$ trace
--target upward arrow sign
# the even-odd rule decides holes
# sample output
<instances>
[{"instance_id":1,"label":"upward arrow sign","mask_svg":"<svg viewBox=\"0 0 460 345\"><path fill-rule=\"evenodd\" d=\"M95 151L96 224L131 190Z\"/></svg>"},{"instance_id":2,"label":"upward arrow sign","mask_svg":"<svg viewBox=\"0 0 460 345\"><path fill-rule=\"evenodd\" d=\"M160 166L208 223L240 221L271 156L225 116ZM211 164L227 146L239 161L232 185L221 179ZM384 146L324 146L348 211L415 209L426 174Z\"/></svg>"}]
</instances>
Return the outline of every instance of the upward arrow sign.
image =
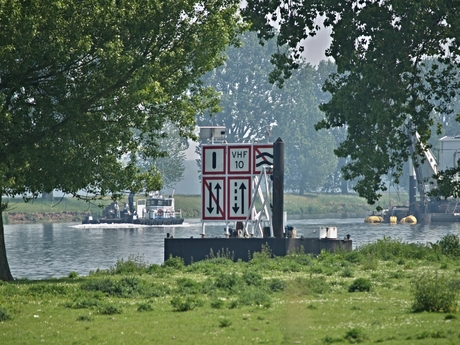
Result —
<instances>
[{"instance_id":1,"label":"upward arrow sign","mask_svg":"<svg viewBox=\"0 0 460 345\"><path fill-rule=\"evenodd\" d=\"M245 184L243 183L242 182L239 188L241 195L240 193L241 207L241 214L244 214L245 210L245 205L244 201L245 191L247 189ZM235 214L239 212L240 207L239 207L237 202L236 201L234 205L232 208Z\"/></svg>"},{"instance_id":2,"label":"upward arrow sign","mask_svg":"<svg viewBox=\"0 0 460 345\"><path fill-rule=\"evenodd\" d=\"M216 191L216 195L214 195L212 189L213 191L212 183L209 183L209 192L208 201L209 199L207 210L211 215L214 209L213 204L213 200L216 205L216 214L219 214L220 210L220 191L222 188L220 184L221 183L216 183L215 187L214 188Z\"/></svg>"}]
</instances>

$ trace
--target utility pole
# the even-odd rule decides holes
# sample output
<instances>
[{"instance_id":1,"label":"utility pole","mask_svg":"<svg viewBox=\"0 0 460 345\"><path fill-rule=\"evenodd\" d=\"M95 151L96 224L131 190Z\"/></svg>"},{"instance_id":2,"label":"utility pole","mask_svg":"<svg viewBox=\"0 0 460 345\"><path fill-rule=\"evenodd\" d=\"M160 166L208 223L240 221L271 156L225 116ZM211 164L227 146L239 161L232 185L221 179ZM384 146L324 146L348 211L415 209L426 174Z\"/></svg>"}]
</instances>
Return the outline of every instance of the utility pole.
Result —
<instances>
[{"instance_id":1,"label":"utility pole","mask_svg":"<svg viewBox=\"0 0 460 345\"><path fill-rule=\"evenodd\" d=\"M277 238L283 238L284 228L283 214L284 212L284 143L282 139L278 138L274 144L273 152L274 154L273 160L274 164L273 169L273 202L272 221L274 237Z\"/></svg>"}]
</instances>

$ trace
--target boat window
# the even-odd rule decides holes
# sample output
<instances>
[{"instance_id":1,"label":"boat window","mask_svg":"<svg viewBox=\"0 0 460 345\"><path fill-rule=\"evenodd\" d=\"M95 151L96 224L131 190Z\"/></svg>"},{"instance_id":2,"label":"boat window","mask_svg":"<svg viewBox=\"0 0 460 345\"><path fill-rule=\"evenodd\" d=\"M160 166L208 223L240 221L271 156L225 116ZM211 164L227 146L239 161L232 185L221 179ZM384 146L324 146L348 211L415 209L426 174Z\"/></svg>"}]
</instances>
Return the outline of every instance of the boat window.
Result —
<instances>
[{"instance_id":1,"label":"boat window","mask_svg":"<svg viewBox=\"0 0 460 345\"><path fill-rule=\"evenodd\" d=\"M158 199L147 199L146 204L146 206L171 206L172 204L172 200Z\"/></svg>"}]
</instances>

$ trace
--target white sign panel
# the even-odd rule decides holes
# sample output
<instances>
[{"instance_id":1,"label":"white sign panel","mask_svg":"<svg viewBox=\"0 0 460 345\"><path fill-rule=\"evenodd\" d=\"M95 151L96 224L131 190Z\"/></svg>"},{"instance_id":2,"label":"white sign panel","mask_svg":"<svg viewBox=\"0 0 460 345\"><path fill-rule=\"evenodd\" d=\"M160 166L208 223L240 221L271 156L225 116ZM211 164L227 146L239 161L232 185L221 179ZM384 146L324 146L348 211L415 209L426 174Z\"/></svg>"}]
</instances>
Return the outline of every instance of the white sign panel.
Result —
<instances>
[{"instance_id":1,"label":"white sign panel","mask_svg":"<svg viewBox=\"0 0 460 345\"><path fill-rule=\"evenodd\" d=\"M228 195L227 210L228 220L246 220L249 210L251 202L252 187L251 184L251 177L228 177L228 182L227 191Z\"/></svg>"},{"instance_id":2,"label":"white sign panel","mask_svg":"<svg viewBox=\"0 0 460 345\"><path fill-rule=\"evenodd\" d=\"M228 148L228 170L227 168L229 174L251 174L251 164L252 162L251 157L252 149L252 145L229 145Z\"/></svg>"},{"instance_id":3,"label":"white sign panel","mask_svg":"<svg viewBox=\"0 0 460 345\"><path fill-rule=\"evenodd\" d=\"M212 145L202 145L202 175L217 174L223 174L226 172L225 161L226 146Z\"/></svg>"},{"instance_id":4,"label":"white sign panel","mask_svg":"<svg viewBox=\"0 0 460 345\"><path fill-rule=\"evenodd\" d=\"M273 144L253 144L253 174L260 174L263 166L273 166Z\"/></svg>"},{"instance_id":5,"label":"white sign panel","mask_svg":"<svg viewBox=\"0 0 460 345\"><path fill-rule=\"evenodd\" d=\"M225 220L225 208L224 204L225 196L225 177L202 177L202 220Z\"/></svg>"}]
</instances>

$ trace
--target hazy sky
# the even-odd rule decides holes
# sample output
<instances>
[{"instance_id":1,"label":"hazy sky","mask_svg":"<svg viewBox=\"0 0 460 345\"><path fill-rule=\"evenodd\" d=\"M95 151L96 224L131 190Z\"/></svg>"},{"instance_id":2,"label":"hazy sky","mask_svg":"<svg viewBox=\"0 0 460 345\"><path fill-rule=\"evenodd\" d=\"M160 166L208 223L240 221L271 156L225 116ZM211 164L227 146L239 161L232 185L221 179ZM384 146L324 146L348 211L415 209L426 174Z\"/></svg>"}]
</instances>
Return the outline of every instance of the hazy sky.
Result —
<instances>
[{"instance_id":1,"label":"hazy sky","mask_svg":"<svg viewBox=\"0 0 460 345\"><path fill-rule=\"evenodd\" d=\"M321 29L316 36L308 38L306 41L305 50L303 55L309 63L313 65L317 65L321 60L326 60L325 51L329 46L331 40L330 35L330 29Z\"/></svg>"}]
</instances>

